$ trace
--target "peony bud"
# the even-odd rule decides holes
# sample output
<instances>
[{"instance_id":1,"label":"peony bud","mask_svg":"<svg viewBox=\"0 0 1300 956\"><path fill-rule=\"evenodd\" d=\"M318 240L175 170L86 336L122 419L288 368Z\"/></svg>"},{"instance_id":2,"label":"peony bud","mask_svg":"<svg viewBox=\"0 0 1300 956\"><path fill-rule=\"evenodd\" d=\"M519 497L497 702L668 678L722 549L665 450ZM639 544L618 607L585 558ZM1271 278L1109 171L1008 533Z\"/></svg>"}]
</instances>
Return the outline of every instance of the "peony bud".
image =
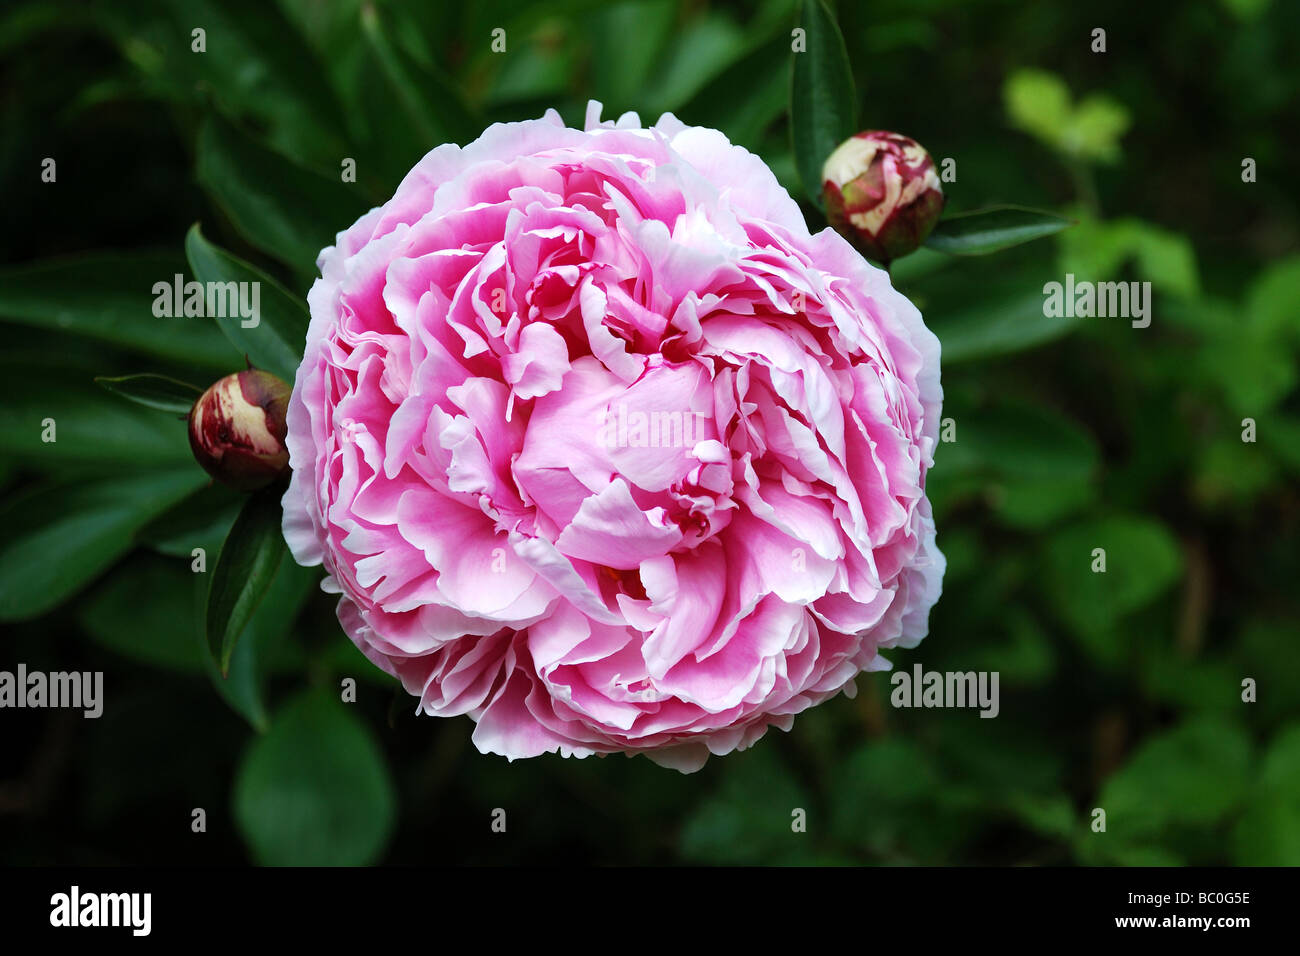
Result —
<instances>
[{"instance_id":1,"label":"peony bud","mask_svg":"<svg viewBox=\"0 0 1300 956\"><path fill-rule=\"evenodd\" d=\"M829 223L867 257L886 264L917 249L934 228L945 201L933 161L925 149L911 138L887 131L863 131L845 141L830 155L823 168L823 189Z\"/></svg>"},{"instance_id":2,"label":"peony bud","mask_svg":"<svg viewBox=\"0 0 1300 956\"><path fill-rule=\"evenodd\" d=\"M249 369L223 378L210 387L196 402L189 415L189 434L190 444L197 461L214 478L234 488L249 491L265 486L287 471L289 456L285 446L287 405L291 394L291 386L267 372Z\"/></svg>"}]
</instances>

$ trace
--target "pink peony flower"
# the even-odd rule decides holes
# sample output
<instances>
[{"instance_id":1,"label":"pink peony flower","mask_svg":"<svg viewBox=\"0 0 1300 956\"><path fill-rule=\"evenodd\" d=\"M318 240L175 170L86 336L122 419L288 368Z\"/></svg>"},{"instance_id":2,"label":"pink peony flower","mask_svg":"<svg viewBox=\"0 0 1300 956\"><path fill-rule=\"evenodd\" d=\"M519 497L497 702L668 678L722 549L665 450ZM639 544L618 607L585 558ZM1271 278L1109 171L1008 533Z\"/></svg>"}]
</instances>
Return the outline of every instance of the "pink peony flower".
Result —
<instances>
[{"instance_id":1,"label":"pink peony flower","mask_svg":"<svg viewBox=\"0 0 1300 956\"><path fill-rule=\"evenodd\" d=\"M772 725L789 730L795 714L852 686L858 672L888 668L879 650L920 642L945 569L925 492L940 409L939 346L912 304L832 230L810 235L798 208L762 161L712 129L685 126L669 113L645 130L634 113L603 123L593 102L584 131L565 127L554 110L538 121L493 126L468 147L442 145L420 160L388 203L364 216L319 256L307 343L287 418L293 479L284 501L286 539L300 564L324 563L344 630L372 662L399 679L426 715L470 715L478 749L510 757L638 751L682 771L754 742Z\"/></svg>"}]
</instances>

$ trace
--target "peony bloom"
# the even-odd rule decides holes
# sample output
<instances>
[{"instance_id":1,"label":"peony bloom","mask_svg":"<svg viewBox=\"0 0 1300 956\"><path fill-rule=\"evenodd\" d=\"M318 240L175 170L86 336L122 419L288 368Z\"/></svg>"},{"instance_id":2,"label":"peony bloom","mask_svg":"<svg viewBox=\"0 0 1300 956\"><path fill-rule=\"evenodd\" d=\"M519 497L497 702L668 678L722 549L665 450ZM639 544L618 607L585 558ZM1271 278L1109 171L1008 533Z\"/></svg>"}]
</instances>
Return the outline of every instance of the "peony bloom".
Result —
<instances>
[{"instance_id":1,"label":"peony bloom","mask_svg":"<svg viewBox=\"0 0 1300 956\"><path fill-rule=\"evenodd\" d=\"M866 256L886 264L917 249L925 241L939 219L945 201L932 158L920 144L908 137L885 131L866 131L849 138L833 152L823 167L823 190L829 222Z\"/></svg>"},{"instance_id":2,"label":"peony bloom","mask_svg":"<svg viewBox=\"0 0 1300 956\"><path fill-rule=\"evenodd\" d=\"M193 454L204 470L221 482L241 490L252 490L268 485L287 470L289 458L285 445L286 409L290 396L290 387L271 373L250 369L224 377L213 385L195 402L188 419L189 440Z\"/></svg>"},{"instance_id":3,"label":"peony bloom","mask_svg":"<svg viewBox=\"0 0 1300 956\"><path fill-rule=\"evenodd\" d=\"M841 691L852 692L855 674L889 667L878 651L919 642L944 569L924 488L936 438L940 403L939 346L912 304L832 230L810 235L798 208L762 161L712 129L687 127L670 114L646 130L634 114L603 123L593 102L584 131L565 127L554 111L537 121L492 126L470 146L442 145L420 160L388 203L366 215L323 251L310 297L311 324L288 415L292 481L284 501L286 539L300 564L324 563L343 627L369 659L402 682L426 715L470 715L478 749L507 756L641 752L682 771L755 741L772 725L788 730L795 714Z\"/></svg>"}]
</instances>

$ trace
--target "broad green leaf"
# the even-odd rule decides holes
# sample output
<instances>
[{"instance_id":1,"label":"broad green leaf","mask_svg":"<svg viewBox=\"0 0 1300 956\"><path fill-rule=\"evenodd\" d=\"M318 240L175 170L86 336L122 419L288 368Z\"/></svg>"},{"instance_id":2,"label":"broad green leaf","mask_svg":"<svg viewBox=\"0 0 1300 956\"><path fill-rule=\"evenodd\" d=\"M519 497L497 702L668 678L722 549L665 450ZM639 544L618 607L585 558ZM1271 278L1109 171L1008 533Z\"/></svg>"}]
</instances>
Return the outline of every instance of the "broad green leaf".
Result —
<instances>
[{"instance_id":1,"label":"broad green leaf","mask_svg":"<svg viewBox=\"0 0 1300 956\"><path fill-rule=\"evenodd\" d=\"M354 866L374 863L385 847L396 819L396 797L389 769L372 734L339 699L331 688L302 693L278 712L267 734L254 740L239 769L233 793L233 814L255 860L263 865Z\"/></svg>"},{"instance_id":2,"label":"broad green leaf","mask_svg":"<svg viewBox=\"0 0 1300 956\"><path fill-rule=\"evenodd\" d=\"M710 82L677 111L684 122L710 127L724 131L730 141L756 152L762 147L763 134L782 114L788 106L788 80L781 71L770 69L770 64L781 60L789 50L789 36L785 34L755 49Z\"/></svg>"},{"instance_id":3,"label":"broad green leaf","mask_svg":"<svg viewBox=\"0 0 1300 956\"><path fill-rule=\"evenodd\" d=\"M1266 335L1289 335L1294 342L1300 342L1300 310L1295 306L1300 300L1300 255L1293 255L1269 265L1257 275L1250 285L1246 300L1247 321Z\"/></svg>"},{"instance_id":4,"label":"broad green leaf","mask_svg":"<svg viewBox=\"0 0 1300 956\"><path fill-rule=\"evenodd\" d=\"M355 186L342 182L341 177L330 178L301 167L258 144L233 125L215 117L208 117L200 129L197 148L197 178L249 243L293 269L305 286L315 274L315 263L320 250L334 243L336 235L353 224L369 205Z\"/></svg>"},{"instance_id":5,"label":"broad green leaf","mask_svg":"<svg viewBox=\"0 0 1300 956\"><path fill-rule=\"evenodd\" d=\"M303 352L308 322L306 305L264 273L207 241L196 224L186 237L186 252L194 274L200 282L226 282L253 283L258 291L258 311L255 324L245 327L246 320L236 314L214 319L231 343L256 367L269 371L288 382L294 381Z\"/></svg>"},{"instance_id":6,"label":"broad green leaf","mask_svg":"<svg viewBox=\"0 0 1300 956\"><path fill-rule=\"evenodd\" d=\"M912 253L891 263L889 274L891 283L907 295L912 283L938 272L961 260L952 257L922 246ZM924 288L918 284L917 290ZM924 295L918 291L916 295Z\"/></svg>"},{"instance_id":7,"label":"broad green leaf","mask_svg":"<svg viewBox=\"0 0 1300 956\"><path fill-rule=\"evenodd\" d=\"M1283 728L1274 738L1264 758L1262 771L1250 791L1244 811L1234 830L1235 863L1245 866L1300 866L1300 725L1293 723Z\"/></svg>"},{"instance_id":8,"label":"broad green leaf","mask_svg":"<svg viewBox=\"0 0 1300 956\"><path fill-rule=\"evenodd\" d=\"M1017 819L1031 830L1049 838L1065 840L1078 828L1077 814L1068 797L1063 794L1044 795L1022 792L1012 794L1008 808Z\"/></svg>"},{"instance_id":9,"label":"broad green leaf","mask_svg":"<svg viewBox=\"0 0 1300 956\"><path fill-rule=\"evenodd\" d=\"M81 588L133 547L133 532L208 480L207 476L192 465L184 469L47 487L11 501L0 517L7 534L0 546L0 620L28 619L48 611Z\"/></svg>"},{"instance_id":10,"label":"broad green leaf","mask_svg":"<svg viewBox=\"0 0 1300 956\"><path fill-rule=\"evenodd\" d=\"M1281 347L1256 328L1247 326L1209 338L1199 347L1191 367L1197 370L1199 380L1217 384L1222 391L1232 411L1243 417L1257 417L1271 410L1292 392L1300 376L1295 353L1289 348Z\"/></svg>"},{"instance_id":11,"label":"broad green leaf","mask_svg":"<svg viewBox=\"0 0 1300 956\"><path fill-rule=\"evenodd\" d=\"M999 400L987 405L965 409L951 403L944 413L952 419L952 441L942 441L936 452L936 467L929 475L928 488L938 506L948 506L952 500L977 496L998 514L1001 521L1016 527L1041 528L1082 507L1093 498L1099 454L1094 440L1079 424L1037 403Z\"/></svg>"},{"instance_id":12,"label":"broad green leaf","mask_svg":"<svg viewBox=\"0 0 1300 956\"><path fill-rule=\"evenodd\" d=\"M1250 737L1235 723L1218 717L1205 716L1193 719L1169 731L1148 738L1124 766L1105 782L1096 804L1106 811L1106 839L1121 845L1139 844L1173 827L1208 827L1217 824L1240 805L1248 786L1251 757Z\"/></svg>"},{"instance_id":13,"label":"broad green leaf","mask_svg":"<svg viewBox=\"0 0 1300 956\"><path fill-rule=\"evenodd\" d=\"M304 662L301 646L289 638L295 621L309 595L318 588L320 574L318 569L302 567L291 561L281 561L263 600L235 643L226 676L221 674L211 656L203 652L203 642L195 641L213 685L222 698L256 730L264 733L269 723L266 698L267 680L274 673L295 671L300 673Z\"/></svg>"},{"instance_id":14,"label":"broad green leaf","mask_svg":"<svg viewBox=\"0 0 1300 956\"><path fill-rule=\"evenodd\" d=\"M188 415L194 403L202 393L199 388L166 376L148 373L117 377L99 377L94 380L104 388L140 405L158 410Z\"/></svg>"},{"instance_id":15,"label":"broad green leaf","mask_svg":"<svg viewBox=\"0 0 1300 956\"><path fill-rule=\"evenodd\" d=\"M1032 615L1022 607L1007 608L1000 629L1007 634L989 640L968 652L968 667L975 670L996 671L1000 674L1000 686L1004 689L1014 684L1038 685L1050 678L1055 671L1057 654L1052 642Z\"/></svg>"},{"instance_id":16,"label":"broad green leaf","mask_svg":"<svg viewBox=\"0 0 1300 956\"><path fill-rule=\"evenodd\" d=\"M936 454L935 473L961 474L971 472L1002 478L1021 480L1079 481L1088 479L1098 466L1099 454L1092 437L1076 422L1040 404L1001 398L984 407L971 408L954 418L953 442L940 442Z\"/></svg>"},{"instance_id":17,"label":"broad green leaf","mask_svg":"<svg viewBox=\"0 0 1300 956\"><path fill-rule=\"evenodd\" d=\"M1156 290L1182 297L1193 297L1199 293L1199 278L1194 248L1186 237L1135 219L1103 221L1081 216L1076 226L1062 235L1060 246L1060 267L1063 274L1072 273L1079 279L1097 282L1118 278L1121 269L1129 260L1135 260L1139 278L1150 281Z\"/></svg>"},{"instance_id":18,"label":"broad green leaf","mask_svg":"<svg viewBox=\"0 0 1300 956\"><path fill-rule=\"evenodd\" d=\"M989 300L976 298L971 305L930 318L928 322L942 344L942 360L945 365L1011 353L1044 344L1070 332L1082 319L1067 315L1051 316L1045 315L1045 295L1040 289Z\"/></svg>"},{"instance_id":19,"label":"broad green leaf","mask_svg":"<svg viewBox=\"0 0 1300 956\"><path fill-rule=\"evenodd\" d=\"M939 797L949 786L931 756L910 740L897 735L860 746L834 767L829 791L837 795L831 803L827 824L836 840L870 854L873 861L892 864L944 863L950 848L969 824L969 817L957 808L939 808ZM883 675L869 675L864 679L881 680L880 694L887 697L891 690Z\"/></svg>"},{"instance_id":20,"label":"broad green leaf","mask_svg":"<svg viewBox=\"0 0 1300 956\"><path fill-rule=\"evenodd\" d=\"M1161 523L1146 517L1118 515L1084 521L1056 534L1047 544L1047 582L1057 610L1094 655L1106 663L1117 663L1127 651L1116 625L1120 618L1143 607L1169 589L1182 574L1183 558L1177 541Z\"/></svg>"},{"instance_id":21,"label":"broad green leaf","mask_svg":"<svg viewBox=\"0 0 1300 956\"><path fill-rule=\"evenodd\" d=\"M1058 75L1042 70L1022 69L1010 75L1004 83L1003 94L1006 109L1014 125L1047 143L1055 145L1060 144L1071 121L1073 112L1069 88Z\"/></svg>"},{"instance_id":22,"label":"broad green leaf","mask_svg":"<svg viewBox=\"0 0 1300 956\"><path fill-rule=\"evenodd\" d=\"M1004 83L1003 96L1008 115L1014 125L1070 157L1101 162L1115 162L1120 156L1119 139L1132 123L1129 111L1121 103L1101 94L1092 94L1077 105L1073 105L1068 87L1058 75L1043 70L1021 69L1010 75Z\"/></svg>"},{"instance_id":23,"label":"broad green leaf","mask_svg":"<svg viewBox=\"0 0 1300 956\"><path fill-rule=\"evenodd\" d=\"M948 254L974 256L985 255L1056 233L1071 226L1072 220L1052 213L1011 205L990 207L948 217L939 222L925 243L929 247Z\"/></svg>"},{"instance_id":24,"label":"broad green leaf","mask_svg":"<svg viewBox=\"0 0 1300 956\"><path fill-rule=\"evenodd\" d=\"M142 554L118 566L78 604L78 618L83 628L99 643L131 660L157 667L201 674L204 664L201 646L196 639L193 615L195 574L188 559Z\"/></svg>"},{"instance_id":25,"label":"broad green leaf","mask_svg":"<svg viewBox=\"0 0 1300 956\"><path fill-rule=\"evenodd\" d=\"M680 838L681 851L688 859L711 864L763 864L800 862L812 851L806 834L792 832L792 810L800 807L811 814L809 798L796 776L783 766L775 747L760 746L741 754L733 754L724 769L724 780L718 792L700 802L683 826Z\"/></svg>"},{"instance_id":26,"label":"broad green leaf","mask_svg":"<svg viewBox=\"0 0 1300 956\"><path fill-rule=\"evenodd\" d=\"M1015 527L1029 529L1041 529L1059 522L1063 517L1081 510L1095 499L1097 490L1096 483L1087 479L1022 479L998 484L991 489L991 504L1004 524Z\"/></svg>"},{"instance_id":27,"label":"broad green leaf","mask_svg":"<svg viewBox=\"0 0 1300 956\"><path fill-rule=\"evenodd\" d=\"M194 548L203 548L210 566L246 499L246 495L220 483L213 481L187 497L138 530L136 537L137 543L170 557L180 557L192 561Z\"/></svg>"},{"instance_id":28,"label":"broad green leaf","mask_svg":"<svg viewBox=\"0 0 1300 956\"><path fill-rule=\"evenodd\" d=\"M2 360L0 367L12 396L0 405L0 455L45 470L67 470L89 465L119 465L121 470L136 470L158 466L177 465L192 461L185 422L172 415L126 402L96 386L91 377L34 368L12 368Z\"/></svg>"},{"instance_id":29,"label":"broad green leaf","mask_svg":"<svg viewBox=\"0 0 1300 956\"><path fill-rule=\"evenodd\" d=\"M799 27L805 31L806 51L793 53L794 60L790 107L792 137L795 159L806 192L820 208L822 201L822 169L830 154L845 140L857 132L857 96L851 67L844 41L834 16L824 0L801 0Z\"/></svg>"},{"instance_id":30,"label":"broad green leaf","mask_svg":"<svg viewBox=\"0 0 1300 956\"><path fill-rule=\"evenodd\" d=\"M1194 248L1188 237L1141 222L1131 222L1132 247L1137 259L1139 273L1157 289L1177 295L1191 297L1199 294L1199 277Z\"/></svg>"},{"instance_id":31,"label":"broad green leaf","mask_svg":"<svg viewBox=\"0 0 1300 956\"><path fill-rule=\"evenodd\" d=\"M155 303L170 304L175 277L184 273L185 263L180 257L168 254L101 253L0 269L0 318L56 332L90 337L153 356L209 370L227 368L234 358L228 345L208 321L192 317L155 315Z\"/></svg>"},{"instance_id":32,"label":"broad green leaf","mask_svg":"<svg viewBox=\"0 0 1300 956\"><path fill-rule=\"evenodd\" d=\"M277 483L249 497L226 538L213 568L206 608L205 625L208 646L223 674L229 672L231 656L236 643L269 588L286 549L281 530L281 510L279 501L282 491Z\"/></svg>"},{"instance_id":33,"label":"broad green leaf","mask_svg":"<svg viewBox=\"0 0 1300 956\"><path fill-rule=\"evenodd\" d=\"M1109 163L1116 162L1120 157L1119 140L1131 124L1131 117L1128 111L1122 104L1105 96L1094 94L1081 101L1075 109L1062 144L1067 153Z\"/></svg>"}]
</instances>

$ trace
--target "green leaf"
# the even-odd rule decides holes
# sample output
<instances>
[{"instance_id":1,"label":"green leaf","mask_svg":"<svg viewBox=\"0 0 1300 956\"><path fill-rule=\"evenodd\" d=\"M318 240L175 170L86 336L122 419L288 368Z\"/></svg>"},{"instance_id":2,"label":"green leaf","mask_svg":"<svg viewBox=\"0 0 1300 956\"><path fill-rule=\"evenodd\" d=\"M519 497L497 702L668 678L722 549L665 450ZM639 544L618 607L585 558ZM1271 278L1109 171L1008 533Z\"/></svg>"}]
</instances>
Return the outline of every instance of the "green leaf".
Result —
<instances>
[{"instance_id":1,"label":"green leaf","mask_svg":"<svg viewBox=\"0 0 1300 956\"><path fill-rule=\"evenodd\" d=\"M198 180L249 243L292 268L305 285L315 274L315 263L320 250L334 243L337 233L352 225L369 206L356 187L304 168L253 141L239 129L217 117L209 116L201 127L196 148Z\"/></svg>"},{"instance_id":2,"label":"green leaf","mask_svg":"<svg viewBox=\"0 0 1300 956\"><path fill-rule=\"evenodd\" d=\"M286 548L281 532L281 511L279 501L282 491L278 482L250 496L227 536L213 569L205 616L205 628L209 649L223 674L229 673L231 655L236 643L274 578Z\"/></svg>"},{"instance_id":3,"label":"green leaf","mask_svg":"<svg viewBox=\"0 0 1300 956\"><path fill-rule=\"evenodd\" d=\"M121 0L98 10L120 47L125 61L132 65L152 96L215 107L225 115L265 131L265 138L278 150L311 163L337 162L345 147L338 125L341 112L323 64L276 4L256 0ZM206 52L192 50L191 29L204 28Z\"/></svg>"},{"instance_id":4,"label":"green leaf","mask_svg":"<svg viewBox=\"0 0 1300 956\"><path fill-rule=\"evenodd\" d=\"M642 0L638 2L620 0L594 8L585 21L590 47L601 51L601 55L590 59L593 87L602 91L602 102L612 110L631 108L649 86L651 71L660 60L660 55L673 36L677 7L673 0ZM684 112L694 122L703 122L691 114Z\"/></svg>"},{"instance_id":5,"label":"green leaf","mask_svg":"<svg viewBox=\"0 0 1300 956\"><path fill-rule=\"evenodd\" d=\"M792 813L796 807L812 813L809 797L796 775L783 765L774 746L760 746L741 754L734 754L724 767L724 780L719 790L698 803L682 829L680 837L681 852L688 859L715 865L793 863L803 862L812 851L807 834L792 831Z\"/></svg>"},{"instance_id":6,"label":"green leaf","mask_svg":"<svg viewBox=\"0 0 1300 956\"><path fill-rule=\"evenodd\" d=\"M163 284L169 297L176 276L184 272L184 262L175 255L103 253L0 268L0 318L60 333L79 335L111 343L145 354L210 370L228 368L233 358L228 345L210 323L191 317L154 315L155 285Z\"/></svg>"},{"instance_id":7,"label":"green leaf","mask_svg":"<svg viewBox=\"0 0 1300 956\"><path fill-rule=\"evenodd\" d=\"M1131 124L1131 117L1128 110L1122 104L1105 96L1094 94L1081 101L1075 109L1063 143L1066 152L1108 163L1116 162L1120 157L1119 140Z\"/></svg>"},{"instance_id":8,"label":"green leaf","mask_svg":"<svg viewBox=\"0 0 1300 956\"><path fill-rule=\"evenodd\" d=\"M872 860L889 864L946 863L954 847L972 827L972 820L966 809L955 804L943 805L944 795L953 795L954 789L930 755L906 737L895 736L861 745L835 766L828 791L837 795L829 809L828 827L836 840L870 854ZM886 685L879 692L887 697L890 688Z\"/></svg>"},{"instance_id":9,"label":"green leaf","mask_svg":"<svg viewBox=\"0 0 1300 956\"><path fill-rule=\"evenodd\" d=\"M1193 244L1188 237L1137 221L1130 221L1132 250L1136 256L1139 273L1157 289L1181 296L1191 297L1199 294L1199 277Z\"/></svg>"},{"instance_id":10,"label":"green leaf","mask_svg":"<svg viewBox=\"0 0 1300 956\"><path fill-rule=\"evenodd\" d=\"M1117 515L1082 522L1053 536L1047 547L1047 582L1057 610L1095 657L1106 663L1116 663L1127 650L1116 624L1120 619L1155 600L1179 579L1184 564L1178 542L1161 523L1145 517ZM1102 567L1097 549L1104 550L1105 571L1092 569Z\"/></svg>"},{"instance_id":11,"label":"green leaf","mask_svg":"<svg viewBox=\"0 0 1300 956\"><path fill-rule=\"evenodd\" d=\"M942 361L946 364L975 360L1016 352L1043 344L1067 334L1081 321L1077 316L1045 316L1043 292L1035 290L1013 293L1005 297L987 299L977 298L969 306L945 313L932 319L930 325L942 344Z\"/></svg>"},{"instance_id":12,"label":"green leaf","mask_svg":"<svg viewBox=\"0 0 1300 956\"><path fill-rule=\"evenodd\" d=\"M1275 737L1264 758L1262 772L1250 791L1243 814L1234 829L1235 861L1238 865L1257 866L1300 866L1300 724L1292 723L1281 730Z\"/></svg>"},{"instance_id":13,"label":"green leaf","mask_svg":"<svg viewBox=\"0 0 1300 956\"><path fill-rule=\"evenodd\" d=\"M1101 94L1090 95L1076 106L1072 105L1069 89L1060 77L1048 71L1025 69L1011 74L1005 82L1003 93L1007 111L1014 125L1070 157L1112 163L1120 157L1119 140L1131 123L1130 113L1121 103Z\"/></svg>"},{"instance_id":14,"label":"green leaf","mask_svg":"<svg viewBox=\"0 0 1300 956\"><path fill-rule=\"evenodd\" d=\"M213 481L201 488L138 530L136 537L137 542L163 555L191 560L196 547L203 548L208 556L215 556L246 499L246 495L218 482Z\"/></svg>"},{"instance_id":15,"label":"green leaf","mask_svg":"<svg viewBox=\"0 0 1300 956\"><path fill-rule=\"evenodd\" d=\"M770 64L781 59L789 49L788 33L776 37L773 41L759 46L712 80L680 108L679 115L692 123L723 130L731 142L758 152L763 145L763 134L787 110L789 97L789 79L780 71L770 69ZM764 149L763 156L771 166L772 156Z\"/></svg>"},{"instance_id":16,"label":"green leaf","mask_svg":"<svg viewBox=\"0 0 1300 956\"><path fill-rule=\"evenodd\" d=\"M1247 790L1251 757L1250 737L1236 724L1218 717L1198 717L1174 729L1147 739L1129 761L1106 781L1096 805L1106 811L1107 839L1122 845L1138 844L1173 827L1208 827L1218 823L1239 806Z\"/></svg>"},{"instance_id":17,"label":"green leaf","mask_svg":"<svg viewBox=\"0 0 1300 956\"><path fill-rule=\"evenodd\" d=\"M114 465L131 471L158 466L175 466L192 461L184 421L110 397L87 376L26 366L17 368L0 359L0 371L11 394L0 407L0 455L45 470L70 470L88 466Z\"/></svg>"},{"instance_id":18,"label":"green leaf","mask_svg":"<svg viewBox=\"0 0 1300 956\"><path fill-rule=\"evenodd\" d=\"M1014 125L1049 144L1059 144L1071 120L1073 112L1069 88L1060 77L1047 71L1023 68L1010 75L1004 83L1003 96L1007 111Z\"/></svg>"},{"instance_id":19,"label":"green leaf","mask_svg":"<svg viewBox=\"0 0 1300 956\"><path fill-rule=\"evenodd\" d=\"M294 623L306 600L318 583L320 576L318 569L301 567L292 561L281 561L263 600L235 643L227 674L223 677L210 655L204 652L203 641L195 641L213 685L222 698L257 731L265 732L269 724L266 700L266 688L269 675L280 672L301 672L303 665L302 645L288 639Z\"/></svg>"},{"instance_id":20,"label":"green leaf","mask_svg":"<svg viewBox=\"0 0 1300 956\"><path fill-rule=\"evenodd\" d=\"M346 708L332 690L322 689L297 696L278 713L267 735L255 740L243 759L235 784L233 799L234 817L257 862L262 865L353 866L373 863L383 851L393 828L397 801L388 766L369 729Z\"/></svg>"},{"instance_id":21,"label":"green leaf","mask_svg":"<svg viewBox=\"0 0 1300 956\"><path fill-rule=\"evenodd\" d=\"M94 380L104 388L138 404L154 409L188 415L194 403L202 394L200 388L166 376L148 373L118 377L99 377Z\"/></svg>"},{"instance_id":22,"label":"green leaf","mask_svg":"<svg viewBox=\"0 0 1300 956\"><path fill-rule=\"evenodd\" d=\"M483 126L462 103L459 85L444 75L432 62L420 62L400 43L402 25L394 21L398 13L365 3L360 11L358 65L352 86L354 138L362 144L375 144L359 161L358 177L364 177L372 166L381 170L384 195L390 194L409 169L431 149L448 142L464 144L481 133ZM336 224L336 230L351 224L352 219Z\"/></svg>"},{"instance_id":23,"label":"green leaf","mask_svg":"<svg viewBox=\"0 0 1300 956\"><path fill-rule=\"evenodd\" d=\"M1218 384L1233 412L1245 417L1255 417L1274 408L1295 388L1300 373L1294 353L1263 336L1258 329L1248 325L1243 328L1224 330L1209 338L1199 347L1191 365L1196 371L1198 381Z\"/></svg>"},{"instance_id":24,"label":"green leaf","mask_svg":"<svg viewBox=\"0 0 1300 956\"><path fill-rule=\"evenodd\" d=\"M792 138L797 167L807 193L820 208L822 201L822 169L830 154L845 140L857 132L857 95L846 47L835 18L824 0L802 0L798 25L805 31L806 51L793 53L794 59L790 106Z\"/></svg>"},{"instance_id":25,"label":"green leaf","mask_svg":"<svg viewBox=\"0 0 1300 956\"><path fill-rule=\"evenodd\" d=\"M119 478L46 487L12 501L0 516L7 533L0 549L0 621L32 618L52 609L114 563L133 546L133 532L209 479L193 465L183 470L158 472L129 478Z\"/></svg>"},{"instance_id":26,"label":"green leaf","mask_svg":"<svg viewBox=\"0 0 1300 956\"><path fill-rule=\"evenodd\" d=\"M986 407L973 408L954 419L955 441L941 443L936 453L936 471L952 474L977 473L1005 479L1071 482L1088 479L1098 466L1099 454L1092 437L1077 423L1041 404L999 397Z\"/></svg>"},{"instance_id":27,"label":"green leaf","mask_svg":"<svg viewBox=\"0 0 1300 956\"><path fill-rule=\"evenodd\" d=\"M1073 220L1048 212L1011 205L999 205L948 217L939 222L924 244L949 255L969 256L985 255L1060 232L1073 224Z\"/></svg>"},{"instance_id":28,"label":"green leaf","mask_svg":"<svg viewBox=\"0 0 1300 956\"><path fill-rule=\"evenodd\" d=\"M743 33L729 18L718 14L707 14L693 19L686 30L679 32L660 61L661 67L640 94L648 113L653 114L676 110L704 88L709 81L722 73L745 52Z\"/></svg>"},{"instance_id":29,"label":"green leaf","mask_svg":"<svg viewBox=\"0 0 1300 956\"><path fill-rule=\"evenodd\" d=\"M239 315L216 317L215 321L232 344L247 356L254 366L272 372L288 382L293 381L304 350L308 318L305 304L264 273L207 241L196 223L186 236L186 252L194 275L201 282L255 282L258 293L257 323L247 328Z\"/></svg>"},{"instance_id":30,"label":"green leaf","mask_svg":"<svg viewBox=\"0 0 1300 956\"><path fill-rule=\"evenodd\" d=\"M1248 322L1266 336L1289 335L1293 342L1300 342L1300 315L1295 304L1300 301L1300 255L1293 255L1269 265L1255 277L1249 288L1246 301Z\"/></svg>"},{"instance_id":31,"label":"green leaf","mask_svg":"<svg viewBox=\"0 0 1300 956\"><path fill-rule=\"evenodd\" d=\"M1060 271L1093 281L1106 281L1117 277L1124 264L1131 259L1136 260L1137 271L1141 278L1150 281L1157 290L1182 297L1193 297L1199 293L1199 279L1194 248L1186 237L1135 219L1101 221L1084 216L1076 225L1062 236L1060 247Z\"/></svg>"},{"instance_id":32,"label":"green leaf","mask_svg":"<svg viewBox=\"0 0 1300 956\"><path fill-rule=\"evenodd\" d=\"M203 656L194 629L194 573L188 560L166 558L145 553L131 558L116 568L78 604L78 618L81 625L98 643L133 661L171 670L199 673L203 670Z\"/></svg>"}]
</instances>

